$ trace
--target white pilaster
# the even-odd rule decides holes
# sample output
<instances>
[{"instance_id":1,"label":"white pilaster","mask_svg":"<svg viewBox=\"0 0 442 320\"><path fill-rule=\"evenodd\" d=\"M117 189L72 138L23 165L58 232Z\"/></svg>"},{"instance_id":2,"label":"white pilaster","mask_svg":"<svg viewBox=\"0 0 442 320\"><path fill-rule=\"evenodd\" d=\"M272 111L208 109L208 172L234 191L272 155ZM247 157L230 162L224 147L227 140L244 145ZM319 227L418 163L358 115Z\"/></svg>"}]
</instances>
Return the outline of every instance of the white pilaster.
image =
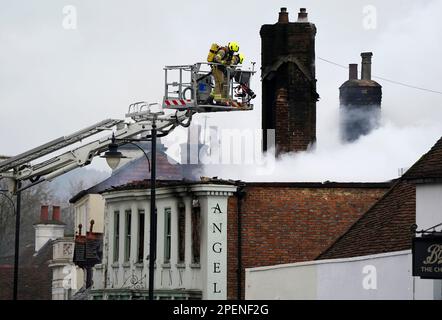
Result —
<instances>
[{"instance_id":1,"label":"white pilaster","mask_svg":"<svg viewBox=\"0 0 442 320\"><path fill-rule=\"evenodd\" d=\"M138 206L136 201L133 201L131 205L131 240L130 259L131 267L134 267L134 265L137 261L138 251L138 227L139 221Z\"/></svg>"},{"instance_id":2,"label":"white pilaster","mask_svg":"<svg viewBox=\"0 0 442 320\"><path fill-rule=\"evenodd\" d=\"M227 202L228 198L236 190L236 186L220 185L197 185L192 188L199 197L201 212L201 263L203 300L223 300L227 299Z\"/></svg>"},{"instance_id":3,"label":"white pilaster","mask_svg":"<svg viewBox=\"0 0 442 320\"><path fill-rule=\"evenodd\" d=\"M184 199L185 207L185 264L186 268L190 267L191 263L192 263L191 242L192 242L191 237L191 217L192 203L192 199L188 197Z\"/></svg>"}]
</instances>

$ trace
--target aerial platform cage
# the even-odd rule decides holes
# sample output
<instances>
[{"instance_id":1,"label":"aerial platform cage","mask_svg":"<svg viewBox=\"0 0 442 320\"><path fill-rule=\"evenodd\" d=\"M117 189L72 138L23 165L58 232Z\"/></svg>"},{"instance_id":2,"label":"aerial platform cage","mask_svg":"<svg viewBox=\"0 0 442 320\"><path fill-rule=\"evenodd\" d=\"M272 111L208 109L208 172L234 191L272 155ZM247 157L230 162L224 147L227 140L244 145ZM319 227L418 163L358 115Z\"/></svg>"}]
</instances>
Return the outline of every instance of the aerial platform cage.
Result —
<instances>
[{"instance_id":1,"label":"aerial platform cage","mask_svg":"<svg viewBox=\"0 0 442 320\"><path fill-rule=\"evenodd\" d=\"M202 62L191 65L169 66L165 66L165 93L163 103L163 109L190 110L197 112L236 111L253 110L253 104L250 102L255 96L252 90L250 90L250 82L251 78L256 71L252 70L242 70L238 67L225 67L219 64L213 63ZM212 73L212 68L219 65L223 68L226 81L228 96L226 100L222 103L215 103L211 97L211 93L214 87L215 83Z\"/></svg>"}]
</instances>

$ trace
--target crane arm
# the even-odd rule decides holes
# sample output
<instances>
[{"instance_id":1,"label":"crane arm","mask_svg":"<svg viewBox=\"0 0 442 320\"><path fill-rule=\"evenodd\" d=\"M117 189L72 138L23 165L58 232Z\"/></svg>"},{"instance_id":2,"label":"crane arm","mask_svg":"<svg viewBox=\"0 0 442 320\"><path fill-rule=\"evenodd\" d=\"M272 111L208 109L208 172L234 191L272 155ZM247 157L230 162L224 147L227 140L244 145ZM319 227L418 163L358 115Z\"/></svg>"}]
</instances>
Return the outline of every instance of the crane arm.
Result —
<instances>
[{"instance_id":1,"label":"crane arm","mask_svg":"<svg viewBox=\"0 0 442 320\"><path fill-rule=\"evenodd\" d=\"M107 122L106 130L117 124L117 128L114 133L71 150L49 159L33 165L26 162L30 159L36 159L60 149L66 146L67 140L63 144L61 139L57 139L12 158L6 160L0 163L0 177L7 177L17 181L20 180L30 180L35 183L36 182L49 181L67 172L79 167L82 167L91 163L94 157L107 150L113 136L118 140L129 139L139 134L148 133L144 138L150 138L150 134L154 123L159 133L159 137L165 135L179 125L184 126L190 123L193 112L177 112L173 115L162 115L136 112L125 116L131 116L136 122L125 123L122 127L123 120L113 120L112 124ZM78 132L82 137L91 135L99 132L96 127L92 126L94 133L86 134L86 129ZM70 141L78 142L81 139L76 135L71 135Z\"/></svg>"}]
</instances>

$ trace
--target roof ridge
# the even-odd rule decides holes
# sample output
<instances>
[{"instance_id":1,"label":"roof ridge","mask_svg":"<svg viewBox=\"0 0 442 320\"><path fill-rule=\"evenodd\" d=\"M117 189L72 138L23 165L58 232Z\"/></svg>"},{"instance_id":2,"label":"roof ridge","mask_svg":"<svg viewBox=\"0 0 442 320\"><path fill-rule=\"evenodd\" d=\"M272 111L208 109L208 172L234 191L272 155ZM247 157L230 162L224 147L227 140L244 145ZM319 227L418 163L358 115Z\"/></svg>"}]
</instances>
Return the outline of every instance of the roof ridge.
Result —
<instances>
[{"instance_id":1,"label":"roof ridge","mask_svg":"<svg viewBox=\"0 0 442 320\"><path fill-rule=\"evenodd\" d=\"M423 173L419 173L419 172L418 167L424 165L426 161L430 161L428 158L437 152L442 152L442 137L440 137L434 145L415 162L402 176L401 178L406 179L411 179L416 178L416 175L425 174ZM418 171L418 172L414 172L414 171ZM441 175L442 177L442 172Z\"/></svg>"}]
</instances>

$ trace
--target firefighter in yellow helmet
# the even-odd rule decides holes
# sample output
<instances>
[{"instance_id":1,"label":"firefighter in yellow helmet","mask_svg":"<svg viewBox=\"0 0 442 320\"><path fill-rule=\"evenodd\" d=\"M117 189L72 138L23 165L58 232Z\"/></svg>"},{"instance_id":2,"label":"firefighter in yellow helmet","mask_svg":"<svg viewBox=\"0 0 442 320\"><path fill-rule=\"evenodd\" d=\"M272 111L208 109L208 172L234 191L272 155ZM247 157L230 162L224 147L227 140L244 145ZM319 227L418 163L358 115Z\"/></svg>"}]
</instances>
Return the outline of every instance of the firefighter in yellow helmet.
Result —
<instances>
[{"instance_id":1,"label":"firefighter in yellow helmet","mask_svg":"<svg viewBox=\"0 0 442 320\"><path fill-rule=\"evenodd\" d=\"M223 104L228 100L229 83L229 79L227 79L227 67L232 64L234 58L234 54L239 51L239 47L238 43L234 42L229 42L227 46L223 47L219 47L213 59L213 63L221 64L219 65L212 65L212 73L214 77L215 81L215 87L213 93L213 97L215 102ZM238 59L239 62L239 56L234 60Z\"/></svg>"}]
</instances>

